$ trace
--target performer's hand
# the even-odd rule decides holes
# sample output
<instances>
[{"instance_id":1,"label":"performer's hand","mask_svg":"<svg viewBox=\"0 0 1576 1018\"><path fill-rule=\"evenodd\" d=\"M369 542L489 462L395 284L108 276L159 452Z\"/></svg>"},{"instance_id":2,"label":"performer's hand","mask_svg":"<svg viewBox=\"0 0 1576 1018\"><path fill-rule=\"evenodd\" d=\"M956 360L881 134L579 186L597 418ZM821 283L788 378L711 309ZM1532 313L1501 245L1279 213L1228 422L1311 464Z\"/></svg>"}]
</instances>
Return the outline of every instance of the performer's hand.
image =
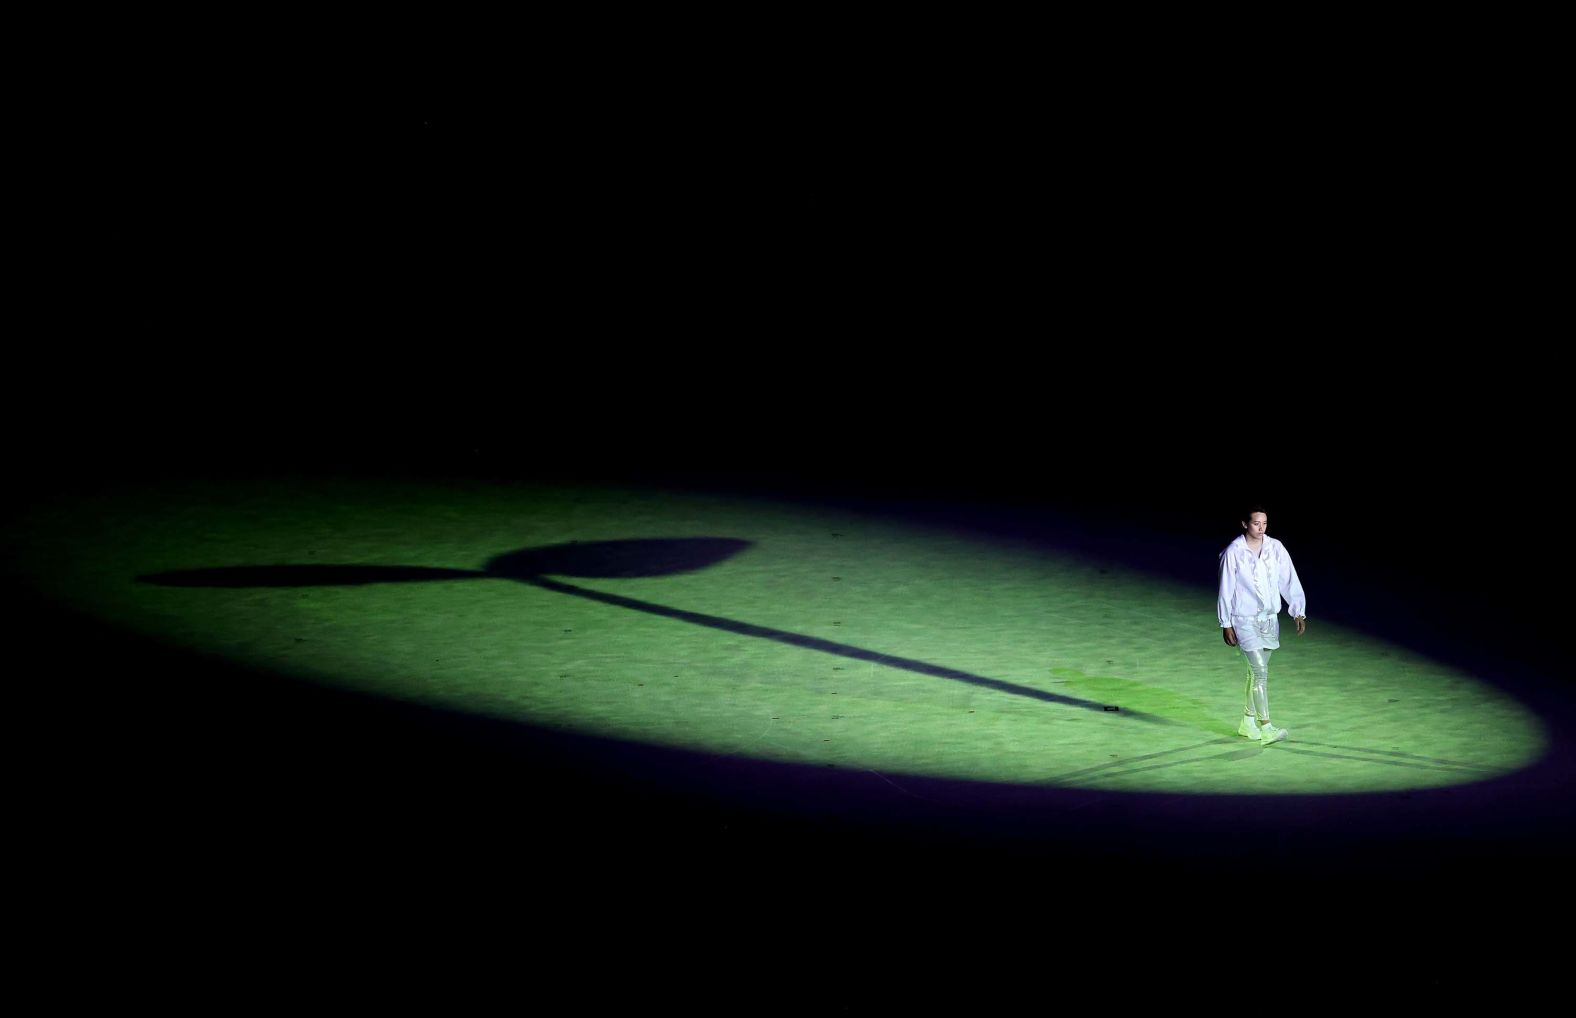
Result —
<instances>
[{"instance_id":1,"label":"performer's hand","mask_svg":"<svg viewBox=\"0 0 1576 1018\"><path fill-rule=\"evenodd\" d=\"M1297 633L1300 637L1305 632L1306 626L1305 617L1299 617L1295 619Z\"/></svg>"},{"instance_id":2,"label":"performer's hand","mask_svg":"<svg viewBox=\"0 0 1576 1018\"><path fill-rule=\"evenodd\" d=\"M1226 644L1233 647L1237 646L1237 640L1233 627L1222 627L1223 638Z\"/></svg>"}]
</instances>

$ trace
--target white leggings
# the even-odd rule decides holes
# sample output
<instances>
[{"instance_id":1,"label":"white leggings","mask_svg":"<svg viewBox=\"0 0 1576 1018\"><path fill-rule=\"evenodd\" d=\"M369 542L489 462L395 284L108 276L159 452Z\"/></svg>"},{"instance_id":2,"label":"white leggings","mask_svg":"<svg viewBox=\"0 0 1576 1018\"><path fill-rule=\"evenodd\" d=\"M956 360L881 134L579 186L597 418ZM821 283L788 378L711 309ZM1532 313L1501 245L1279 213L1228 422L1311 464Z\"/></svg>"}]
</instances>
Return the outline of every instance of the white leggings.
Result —
<instances>
[{"instance_id":1,"label":"white leggings","mask_svg":"<svg viewBox=\"0 0 1576 1018\"><path fill-rule=\"evenodd\" d=\"M1248 716L1255 716L1260 723L1270 720L1267 690L1268 671L1270 657L1273 651L1268 648L1251 651L1244 650L1243 654L1249 665L1244 713Z\"/></svg>"}]
</instances>

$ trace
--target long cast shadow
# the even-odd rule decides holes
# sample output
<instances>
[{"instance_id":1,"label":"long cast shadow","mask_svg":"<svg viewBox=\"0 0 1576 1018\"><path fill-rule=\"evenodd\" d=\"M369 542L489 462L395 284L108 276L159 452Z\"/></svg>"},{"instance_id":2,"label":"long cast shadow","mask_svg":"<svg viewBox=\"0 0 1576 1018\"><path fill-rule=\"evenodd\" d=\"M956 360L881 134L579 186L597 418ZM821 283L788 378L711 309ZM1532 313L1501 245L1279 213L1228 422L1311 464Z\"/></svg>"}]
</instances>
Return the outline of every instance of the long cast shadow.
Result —
<instances>
[{"instance_id":1,"label":"long cast shadow","mask_svg":"<svg viewBox=\"0 0 1576 1018\"><path fill-rule=\"evenodd\" d=\"M549 575L600 578L664 577L711 567L750 546L750 541L721 538L633 540L566 544L523 549L492 558L482 571L412 566L343 565L294 565L224 567L145 574L137 582L176 587L238 588L337 586L484 579L505 579L560 593L711 628L967 684L1050 703L1106 713L1113 712L1108 705L928 663L791 632L588 589L548 578ZM1116 715L1152 723L1170 724L1169 719L1139 711L1117 710Z\"/></svg>"}]
</instances>

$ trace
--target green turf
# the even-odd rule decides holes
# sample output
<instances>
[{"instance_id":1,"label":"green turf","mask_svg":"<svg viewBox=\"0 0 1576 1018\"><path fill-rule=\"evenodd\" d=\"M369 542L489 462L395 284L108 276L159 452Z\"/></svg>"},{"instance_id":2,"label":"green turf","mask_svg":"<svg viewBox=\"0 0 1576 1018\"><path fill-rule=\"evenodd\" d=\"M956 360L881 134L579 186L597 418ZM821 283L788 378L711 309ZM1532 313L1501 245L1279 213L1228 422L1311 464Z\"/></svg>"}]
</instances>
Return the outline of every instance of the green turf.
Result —
<instances>
[{"instance_id":1,"label":"green turf","mask_svg":"<svg viewBox=\"0 0 1576 1018\"><path fill-rule=\"evenodd\" d=\"M53 501L23 521L18 562L37 588L118 625L181 647L368 693L641 742L811 764L1002 782L1200 793L1339 793L1451 785L1489 778L1528 765L1544 751L1545 735L1529 711L1481 679L1313 617L1309 635L1298 640L1287 625L1272 666L1271 705L1292 741L1264 749L1235 736L1245 673L1239 654L1222 644L1214 615L1213 560L1199 563L1201 587L1187 587L1104 562L867 513L660 491L489 484L295 481L172 484L159 489ZM993 688L667 617L500 577L298 588L181 588L136 582L138 575L229 566L398 565L481 571L494 556L524 548L579 542L698 537L741 538L751 546L702 571L633 579L553 578L583 589L917 661L1007 685ZM1034 698L1033 690L1120 710L1112 712Z\"/></svg>"}]
</instances>

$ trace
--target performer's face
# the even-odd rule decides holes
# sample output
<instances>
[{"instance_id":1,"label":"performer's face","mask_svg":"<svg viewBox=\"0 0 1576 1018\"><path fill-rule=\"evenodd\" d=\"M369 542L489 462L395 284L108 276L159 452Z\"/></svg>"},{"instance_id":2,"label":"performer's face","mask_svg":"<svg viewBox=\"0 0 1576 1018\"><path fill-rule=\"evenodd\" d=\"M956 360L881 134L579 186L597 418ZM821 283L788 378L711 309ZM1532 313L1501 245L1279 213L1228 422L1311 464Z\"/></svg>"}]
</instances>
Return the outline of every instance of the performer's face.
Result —
<instances>
[{"instance_id":1,"label":"performer's face","mask_svg":"<svg viewBox=\"0 0 1576 1018\"><path fill-rule=\"evenodd\" d=\"M1256 511L1244 525L1247 538L1251 541L1261 540L1267 530L1267 514Z\"/></svg>"}]
</instances>

